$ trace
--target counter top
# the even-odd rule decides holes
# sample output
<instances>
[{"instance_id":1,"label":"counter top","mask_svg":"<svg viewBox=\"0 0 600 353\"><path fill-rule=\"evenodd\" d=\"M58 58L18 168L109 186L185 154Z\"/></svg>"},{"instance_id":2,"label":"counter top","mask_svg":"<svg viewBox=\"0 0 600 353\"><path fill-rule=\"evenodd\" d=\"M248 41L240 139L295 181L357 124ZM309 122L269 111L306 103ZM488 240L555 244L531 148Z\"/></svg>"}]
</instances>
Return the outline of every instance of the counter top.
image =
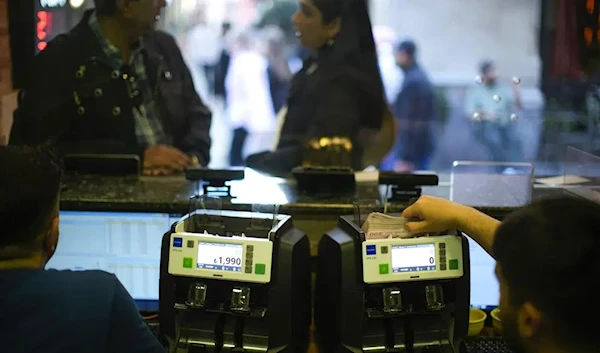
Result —
<instances>
[{"instance_id":1,"label":"counter top","mask_svg":"<svg viewBox=\"0 0 600 353\"><path fill-rule=\"evenodd\" d=\"M197 184L189 181L182 176L126 178L93 176L65 176L61 199L61 210L112 211L179 213L187 213L190 206L190 197L196 194ZM253 205L280 205L279 212L292 215L307 214L321 214L332 215L353 214L354 202L374 208L381 208L384 189L373 182L358 182L355 192L349 194L332 197L322 197L310 196L297 191L294 181L264 176L256 173L246 173L246 180L231 183L231 194L237 197L229 201L223 201L221 208L232 210L253 210ZM514 196L499 186L486 188L485 192L477 187L478 179L474 178L470 188L461 192L466 195L466 200L472 199L477 200L476 207L493 217L502 218L515 209ZM450 186L424 187L423 194L449 198ZM556 188L535 188L533 199L564 192ZM399 212L407 206L404 204L389 204L388 212ZM486 186L490 180L485 180Z\"/></svg>"}]
</instances>

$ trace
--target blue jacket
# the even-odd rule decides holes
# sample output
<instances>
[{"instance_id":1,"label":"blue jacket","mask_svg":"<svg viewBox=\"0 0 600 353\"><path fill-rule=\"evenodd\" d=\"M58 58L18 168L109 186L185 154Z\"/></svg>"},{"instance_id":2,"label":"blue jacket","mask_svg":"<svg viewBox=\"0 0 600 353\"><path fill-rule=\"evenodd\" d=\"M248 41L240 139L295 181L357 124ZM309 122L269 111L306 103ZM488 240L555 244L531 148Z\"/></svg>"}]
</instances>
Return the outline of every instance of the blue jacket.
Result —
<instances>
[{"instance_id":1,"label":"blue jacket","mask_svg":"<svg viewBox=\"0 0 600 353\"><path fill-rule=\"evenodd\" d=\"M405 70L405 76L402 88L395 101L392 108L395 116L398 122L398 127L399 133L394 151L397 152L396 159L407 162L415 163L422 159L430 156L434 150L433 129L434 123L438 120L435 93L434 88L427 75L417 64Z\"/></svg>"}]
</instances>

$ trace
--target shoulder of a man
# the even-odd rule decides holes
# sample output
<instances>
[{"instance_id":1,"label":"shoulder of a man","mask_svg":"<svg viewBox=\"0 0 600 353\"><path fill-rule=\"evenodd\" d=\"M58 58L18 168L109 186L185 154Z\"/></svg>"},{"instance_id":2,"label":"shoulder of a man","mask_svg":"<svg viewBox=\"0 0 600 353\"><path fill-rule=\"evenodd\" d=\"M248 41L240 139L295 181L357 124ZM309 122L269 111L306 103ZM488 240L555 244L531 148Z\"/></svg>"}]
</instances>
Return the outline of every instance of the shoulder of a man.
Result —
<instances>
[{"instance_id":1,"label":"shoulder of a man","mask_svg":"<svg viewBox=\"0 0 600 353\"><path fill-rule=\"evenodd\" d=\"M32 70L30 76L30 83L27 88L37 87L41 89L47 90L51 88L64 87L56 82L65 82L66 79L74 77L81 58L81 44L87 42L79 31L72 30L72 31L59 35L48 42L44 49L34 56L32 63Z\"/></svg>"},{"instance_id":2,"label":"shoulder of a man","mask_svg":"<svg viewBox=\"0 0 600 353\"><path fill-rule=\"evenodd\" d=\"M154 30L149 32L144 36L144 40L149 42L154 45L151 47L158 47L158 50L162 50L175 51L180 53L181 51L177 42L176 38L170 34L164 31L160 30Z\"/></svg>"},{"instance_id":3,"label":"shoulder of a man","mask_svg":"<svg viewBox=\"0 0 600 353\"><path fill-rule=\"evenodd\" d=\"M77 48L83 40L82 35L78 30L74 29L71 31L66 33L60 34L47 43L46 47L34 57L34 65L44 63L52 64L57 63L63 63L67 60L71 60L70 58L76 57L78 52Z\"/></svg>"},{"instance_id":4,"label":"shoulder of a man","mask_svg":"<svg viewBox=\"0 0 600 353\"><path fill-rule=\"evenodd\" d=\"M113 274L103 271L98 270L72 271L67 270L63 271L47 270L47 274L55 280L61 282L61 284L80 289L80 292L84 291L90 293L96 293L97 297L101 297L106 300L111 299L115 292L115 288L121 285L116 276Z\"/></svg>"},{"instance_id":5,"label":"shoulder of a man","mask_svg":"<svg viewBox=\"0 0 600 353\"><path fill-rule=\"evenodd\" d=\"M91 290L96 292L95 296L101 300L106 300L110 301L109 306L110 310L109 317L108 347L111 352L146 353L163 353L164 350L145 323L133 299L115 275L101 271L79 271L81 272L70 272L70 282L74 285L79 285L85 291Z\"/></svg>"},{"instance_id":6,"label":"shoulder of a man","mask_svg":"<svg viewBox=\"0 0 600 353\"><path fill-rule=\"evenodd\" d=\"M98 315L108 315L107 330L107 350L114 353L122 352L135 353L163 353L164 350L145 323L134 301L127 291L114 274L96 270L82 271L48 271L58 284L72 289L72 291L77 291L80 298L83 294L89 299L88 303L97 303L96 307L109 312L98 313Z\"/></svg>"}]
</instances>

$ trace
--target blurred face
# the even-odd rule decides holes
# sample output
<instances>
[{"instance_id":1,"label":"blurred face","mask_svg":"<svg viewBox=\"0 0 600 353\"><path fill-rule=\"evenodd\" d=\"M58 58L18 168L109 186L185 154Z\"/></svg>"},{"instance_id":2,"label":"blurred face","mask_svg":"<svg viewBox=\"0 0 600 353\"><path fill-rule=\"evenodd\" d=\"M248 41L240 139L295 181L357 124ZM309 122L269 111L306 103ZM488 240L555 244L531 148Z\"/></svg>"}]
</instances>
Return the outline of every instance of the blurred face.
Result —
<instances>
[{"instance_id":1,"label":"blurred face","mask_svg":"<svg viewBox=\"0 0 600 353\"><path fill-rule=\"evenodd\" d=\"M395 60L397 65L401 68L405 68L411 65L411 57L404 51L396 51L395 54Z\"/></svg>"},{"instance_id":2,"label":"blurred face","mask_svg":"<svg viewBox=\"0 0 600 353\"><path fill-rule=\"evenodd\" d=\"M160 17L162 10L167 5L166 0L120 0L120 4L122 12L125 18L131 22L135 30L141 33L154 29L157 21Z\"/></svg>"},{"instance_id":3,"label":"blurred face","mask_svg":"<svg viewBox=\"0 0 600 353\"><path fill-rule=\"evenodd\" d=\"M327 42L335 38L341 29L341 19L336 19L328 23L323 23L323 16L320 10L314 5L313 0L299 0L299 10L293 15L292 20L301 45L315 52L327 44Z\"/></svg>"},{"instance_id":4,"label":"blurred face","mask_svg":"<svg viewBox=\"0 0 600 353\"><path fill-rule=\"evenodd\" d=\"M519 306L512 305L509 287L502 273L500 266L496 264L496 275L499 281L500 293L500 299L499 306L502 323L503 337L516 353L531 353L543 350L536 348L540 333L541 314L530 302L526 302Z\"/></svg>"},{"instance_id":5,"label":"blurred face","mask_svg":"<svg viewBox=\"0 0 600 353\"><path fill-rule=\"evenodd\" d=\"M488 68L486 71L483 75L483 79L485 83L492 84L493 84L496 82L497 78L497 73L495 68L493 67Z\"/></svg>"}]
</instances>

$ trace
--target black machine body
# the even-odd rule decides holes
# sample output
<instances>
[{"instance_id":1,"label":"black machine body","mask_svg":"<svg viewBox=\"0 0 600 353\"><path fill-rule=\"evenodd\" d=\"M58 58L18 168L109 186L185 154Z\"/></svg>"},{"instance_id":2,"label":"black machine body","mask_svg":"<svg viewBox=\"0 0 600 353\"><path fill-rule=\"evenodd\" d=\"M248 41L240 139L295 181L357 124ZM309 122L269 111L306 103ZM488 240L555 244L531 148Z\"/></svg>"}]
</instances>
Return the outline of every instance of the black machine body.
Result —
<instances>
[{"instance_id":1,"label":"black machine body","mask_svg":"<svg viewBox=\"0 0 600 353\"><path fill-rule=\"evenodd\" d=\"M416 199L421 196L423 186L437 186L439 183L439 177L435 174L411 174L392 172L379 172L378 184L388 186L388 190L386 194L386 199L393 202L409 202Z\"/></svg>"},{"instance_id":2,"label":"black machine body","mask_svg":"<svg viewBox=\"0 0 600 353\"><path fill-rule=\"evenodd\" d=\"M461 343L467 335L470 303L470 281L469 250L467 238L457 232L445 236L402 239L366 240L363 232L353 221L352 217L341 217L336 228L324 235L319 245L319 255L315 293L314 318L317 340L322 352L334 353L351 352L398 352L419 353L432 352L457 353Z\"/></svg>"},{"instance_id":3,"label":"black machine body","mask_svg":"<svg viewBox=\"0 0 600 353\"><path fill-rule=\"evenodd\" d=\"M306 352L308 346L311 318L310 250L307 236L295 228L289 216L234 211L191 213L175 224L163 237L161 253L159 316L162 340L170 343L169 352Z\"/></svg>"}]
</instances>

